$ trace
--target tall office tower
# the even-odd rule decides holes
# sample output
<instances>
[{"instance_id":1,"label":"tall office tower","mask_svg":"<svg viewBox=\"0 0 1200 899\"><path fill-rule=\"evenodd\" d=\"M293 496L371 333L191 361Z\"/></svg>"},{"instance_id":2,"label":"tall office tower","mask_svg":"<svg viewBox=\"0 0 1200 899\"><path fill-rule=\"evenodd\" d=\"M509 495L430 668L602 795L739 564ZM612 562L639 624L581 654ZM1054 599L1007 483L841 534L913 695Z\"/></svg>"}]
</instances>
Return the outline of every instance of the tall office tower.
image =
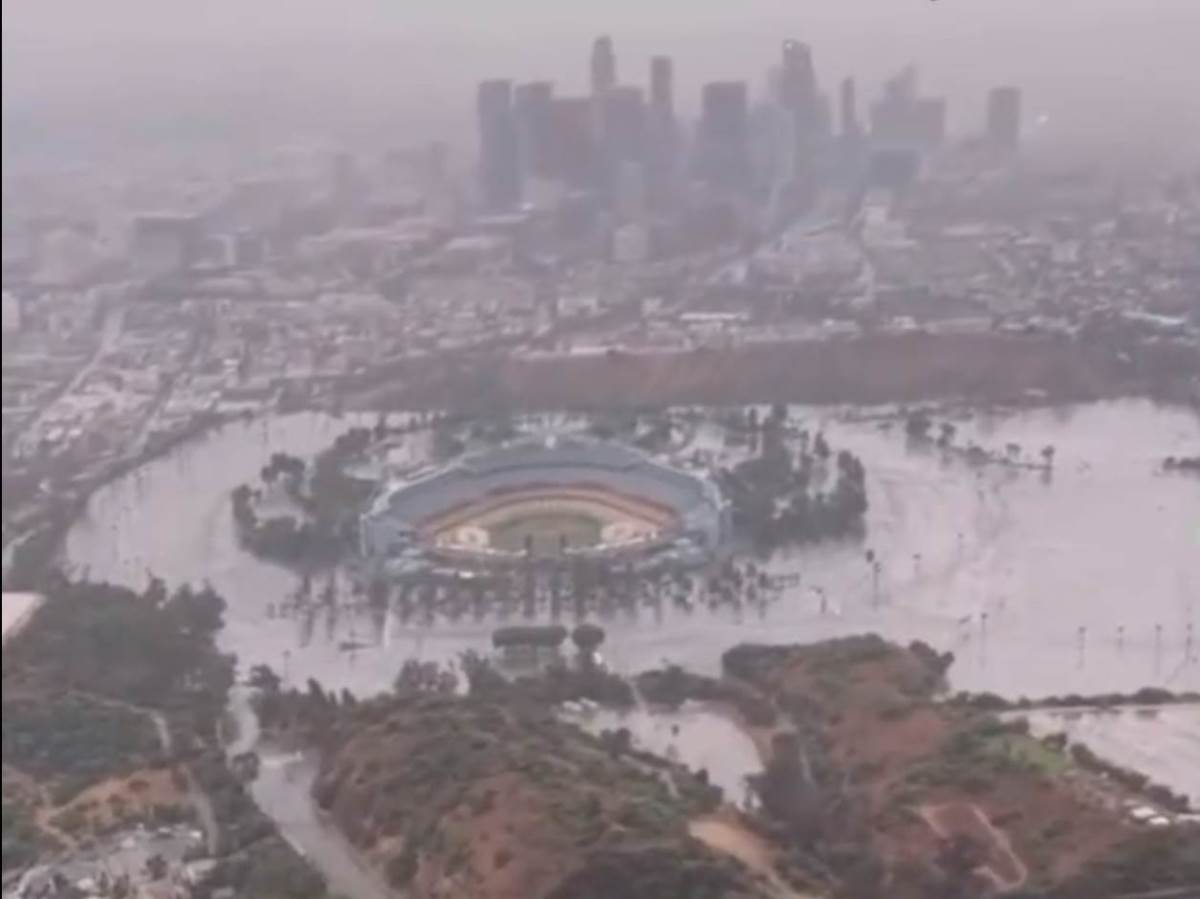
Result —
<instances>
[{"instance_id":1,"label":"tall office tower","mask_svg":"<svg viewBox=\"0 0 1200 899\"><path fill-rule=\"evenodd\" d=\"M913 105L913 130L918 143L929 148L940 146L944 142L946 133L946 100L939 98L919 98Z\"/></svg>"},{"instance_id":2,"label":"tall office tower","mask_svg":"<svg viewBox=\"0 0 1200 899\"><path fill-rule=\"evenodd\" d=\"M545 179L553 175L554 133L552 108L553 98L553 86L550 82L540 81L519 85L514 92L513 106L521 171L523 175Z\"/></svg>"},{"instance_id":3,"label":"tall office tower","mask_svg":"<svg viewBox=\"0 0 1200 899\"><path fill-rule=\"evenodd\" d=\"M885 85L885 94L905 104L910 104L916 101L918 94L918 71L915 65L910 64L903 69L895 76L887 81Z\"/></svg>"},{"instance_id":4,"label":"tall office tower","mask_svg":"<svg viewBox=\"0 0 1200 899\"><path fill-rule=\"evenodd\" d=\"M624 161L619 164L614 173L611 204L611 208L621 221L637 221L644 218L649 197L646 166L642 163L633 161Z\"/></svg>"},{"instance_id":5,"label":"tall office tower","mask_svg":"<svg viewBox=\"0 0 1200 899\"><path fill-rule=\"evenodd\" d=\"M883 96L871 106L871 131L876 143L893 147L926 150L938 146L945 138L946 102L939 98L924 98L919 95L916 67L910 66L885 83Z\"/></svg>"},{"instance_id":6,"label":"tall office tower","mask_svg":"<svg viewBox=\"0 0 1200 899\"><path fill-rule=\"evenodd\" d=\"M481 83L478 88L477 105L480 145L480 177L484 206L492 211L509 209L520 201L521 189L517 134L513 114L511 82L504 80L489 80Z\"/></svg>"},{"instance_id":7,"label":"tall office tower","mask_svg":"<svg viewBox=\"0 0 1200 899\"><path fill-rule=\"evenodd\" d=\"M611 36L599 36L593 43L591 58L591 88L593 96L598 96L602 95L615 86L617 81L616 70L616 59Z\"/></svg>"},{"instance_id":8,"label":"tall office tower","mask_svg":"<svg viewBox=\"0 0 1200 899\"><path fill-rule=\"evenodd\" d=\"M650 68L650 103L654 118L662 122L670 122L674 120L673 83L673 64L671 58L664 56L656 56L651 59Z\"/></svg>"},{"instance_id":9,"label":"tall office tower","mask_svg":"<svg viewBox=\"0 0 1200 899\"><path fill-rule=\"evenodd\" d=\"M650 104L647 127L646 164L646 193L649 204L658 211L665 211L673 205L677 186L676 177L679 173L680 137L674 111L674 71L672 59L665 56L654 56L650 64Z\"/></svg>"},{"instance_id":10,"label":"tall office tower","mask_svg":"<svg viewBox=\"0 0 1200 899\"><path fill-rule=\"evenodd\" d=\"M1020 89L1015 87L997 87L989 92L987 106L987 134L989 142L995 147L1007 150L1016 150L1020 142L1022 97Z\"/></svg>"},{"instance_id":11,"label":"tall office tower","mask_svg":"<svg viewBox=\"0 0 1200 899\"><path fill-rule=\"evenodd\" d=\"M857 138L861 133L857 115L856 83L853 77L847 77L841 82L840 95L840 127L842 136L849 139Z\"/></svg>"},{"instance_id":12,"label":"tall office tower","mask_svg":"<svg viewBox=\"0 0 1200 899\"><path fill-rule=\"evenodd\" d=\"M646 107L641 89L628 86L616 86L607 91L599 101L602 142L607 156L613 162L640 161L644 158L646 146Z\"/></svg>"},{"instance_id":13,"label":"tall office tower","mask_svg":"<svg viewBox=\"0 0 1200 899\"><path fill-rule=\"evenodd\" d=\"M696 160L699 175L715 187L741 188L747 186L749 171L748 120L748 95L746 82L712 82L705 85L702 92L702 112L697 133Z\"/></svg>"},{"instance_id":14,"label":"tall office tower","mask_svg":"<svg viewBox=\"0 0 1200 899\"><path fill-rule=\"evenodd\" d=\"M599 171L599 155L593 125L593 104L591 98L585 97L570 98L553 98L551 106L553 133L553 172L571 189L591 189L597 186Z\"/></svg>"},{"instance_id":15,"label":"tall office tower","mask_svg":"<svg viewBox=\"0 0 1200 899\"><path fill-rule=\"evenodd\" d=\"M130 249L130 259L134 270L139 276L158 277L182 271L195 262L203 239L203 226L199 217L185 214L163 214L159 215L139 215L134 219Z\"/></svg>"},{"instance_id":16,"label":"tall office tower","mask_svg":"<svg viewBox=\"0 0 1200 899\"><path fill-rule=\"evenodd\" d=\"M808 112L815 106L817 94L817 85L810 46L794 40L788 40L783 43L779 80L779 103L801 115Z\"/></svg>"}]
</instances>

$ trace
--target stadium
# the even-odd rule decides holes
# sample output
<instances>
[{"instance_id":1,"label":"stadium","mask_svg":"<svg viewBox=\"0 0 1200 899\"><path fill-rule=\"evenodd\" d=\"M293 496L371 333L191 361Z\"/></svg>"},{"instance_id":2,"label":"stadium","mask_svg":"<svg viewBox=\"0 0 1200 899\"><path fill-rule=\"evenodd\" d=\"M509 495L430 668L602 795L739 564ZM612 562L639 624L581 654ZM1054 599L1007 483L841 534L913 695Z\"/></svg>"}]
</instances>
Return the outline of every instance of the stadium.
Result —
<instances>
[{"instance_id":1,"label":"stadium","mask_svg":"<svg viewBox=\"0 0 1200 899\"><path fill-rule=\"evenodd\" d=\"M554 438L543 441L524 441L466 456L424 478L385 487L363 519L360 533L362 556L385 571L400 574L449 562L501 562L532 557L543 560L575 555L611 558L673 560L686 565L704 561L720 546L729 532L729 513L717 487L712 481L666 466L631 448L609 443Z\"/></svg>"}]
</instances>

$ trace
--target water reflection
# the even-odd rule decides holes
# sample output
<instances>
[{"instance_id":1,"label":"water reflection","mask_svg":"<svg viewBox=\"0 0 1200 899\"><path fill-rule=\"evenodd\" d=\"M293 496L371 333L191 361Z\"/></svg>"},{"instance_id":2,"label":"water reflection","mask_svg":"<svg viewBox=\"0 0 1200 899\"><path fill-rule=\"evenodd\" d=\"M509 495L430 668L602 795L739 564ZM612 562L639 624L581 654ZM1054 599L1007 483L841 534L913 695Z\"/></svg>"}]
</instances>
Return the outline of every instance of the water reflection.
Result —
<instances>
[{"instance_id":1,"label":"water reflection","mask_svg":"<svg viewBox=\"0 0 1200 899\"><path fill-rule=\"evenodd\" d=\"M1153 682L1181 690L1200 687L1196 650L1186 643L1200 597L1200 480L1155 473L1162 456L1194 453L1200 434L1196 416L1136 401L955 421L959 436L992 446L1057 447L1053 479L1001 467L979 468L906 446L899 428L881 428L876 421L846 421L832 409L809 412L835 446L848 448L866 461L870 499L867 543L831 543L779 553L765 568L789 581L778 601L755 608L700 608L673 602L622 610L606 620L606 656L619 670L638 670L672 661L707 673L717 671L721 652L740 640L794 643L871 630L900 641L919 638L956 653L955 686L1010 695L1130 690ZM405 658L449 660L468 648L486 649L495 623L523 611L514 601L494 611L462 596L452 615L436 613L416 597L392 598L385 610L348 597L320 616L280 614L300 583L292 572L254 558L236 546L228 501L234 486L253 479L274 450L310 456L351 425L373 423L374 419L301 414L229 426L109 486L95 496L88 514L68 535L67 559L93 576L140 586L150 569L170 582L207 580L230 600L222 646L238 655L244 667L267 662L297 684L309 677L362 695L388 687ZM565 596L558 613L569 621L573 605Z\"/></svg>"}]
</instances>

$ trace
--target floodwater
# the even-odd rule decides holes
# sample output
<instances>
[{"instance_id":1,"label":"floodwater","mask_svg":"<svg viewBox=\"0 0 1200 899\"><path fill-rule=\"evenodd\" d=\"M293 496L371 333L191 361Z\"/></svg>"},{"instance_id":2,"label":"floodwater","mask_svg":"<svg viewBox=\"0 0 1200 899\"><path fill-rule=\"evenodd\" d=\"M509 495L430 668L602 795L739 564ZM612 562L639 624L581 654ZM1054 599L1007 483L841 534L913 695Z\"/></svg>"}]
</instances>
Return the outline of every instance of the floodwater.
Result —
<instances>
[{"instance_id":1,"label":"floodwater","mask_svg":"<svg viewBox=\"0 0 1200 899\"><path fill-rule=\"evenodd\" d=\"M577 723L592 733L623 728L629 729L636 747L683 764L692 769L706 769L710 782L722 789L725 800L737 805L742 805L747 795L746 775L761 770L761 760L753 740L728 716L698 703L686 702L676 711L656 710L640 705L627 711L597 708L563 714L564 719Z\"/></svg>"},{"instance_id":2,"label":"floodwater","mask_svg":"<svg viewBox=\"0 0 1200 899\"><path fill-rule=\"evenodd\" d=\"M1194 809L1200 809L1200 705L1182 705L1153 708L1124 708L1117 710L1048 710L1026 713L1033 732L1039 736L1057 732L1064 732L1071 741L1085 744L1103 758L1120 765L1144 772L1188 797Z\"/></svg>"},{"instance_id":3,"label":"floodwater","mask_svg":"<svg viewBox=\"0 0 1200 899\"><path fill-rule=\"evenodd\" d=\"M834 409L801 411L808 428L821 427L835 449L850 448L866 463L870 507L865 540L822 544L777 555L767 570L800 576L779 601L760 610L644 610L606 620L605 657L616 670L631 672L671 662L705 673L716 673L722 651L739 642L806 642L872 630L895 640L922 639L957 656L950 675L954 687L1013 696L1128 691L1154 684L1177 690L1200 690L1200 651L1187 640L1200 605L1200 478L1157 471L1167 455L1194 455L1200 447L1200 417L1136 400L959 419L958 438L1001 450L1010 442L1020 444L1023 457L1036 458L1046 443L1057 448L1053 474L1000 466L973 468L936 450L907 447L902 427L854 420ZM310 456L348 427L375 419L299 414L229 425L107 486L92 499L87 516L67 535L67 561L97 577L140 587L150 569L171 583L208 581L229 600L221 647L237 654L243 670L263 662L296 685L313 676L327 686L366 695L387 688L407 658L454 660L464 649L489 649L494 620L445 622L424 626L389 616L382 626L349 612L309 629L269 613L298 584L295 574L240 550L233 535L229 494L240 483L252 481L274 450ZM1152 754L1184 752L1179 764L1200 771L1200 747L1186 741L1152 748ZM880 563L877 581L864 555L869 547Z\"/></svg>"},{"instance_id":4,"label":"floodwater","mask_svg":"<svg viewBox=\"0 0 1200 899\"><path fill-rule=\"evenodd\" d=\"M262 743L257 718L250 703L250 694L246 688L236 686L230 696L229 712L237 732L227 747L229 757L253 751L259 755L260 764L257 776L250 784L250 791L261 810L274 821L281 835L300 854L322 873L332 894L353 899L396 899L400 894L388 888L379 875L368 867L342 834L324 820L310 792L318 772L318 760L307 754L283 751Z\"/></svg>"},{"instance_id":5,"label":"floodwater","mask_svg":"<svg viewBox=\"0 0 1200 899\"><path fill-rule=\"evenodd\" d=\"M275 822L282 836L325 876L328 885L334 894L360 899L396 899L398 894L388 889L379 876L360 861L352 847L333 827L322 820L311 796L311 789L317 774L318 760L301 754L283 755L262 752L259 773L251 787L251 793L262 811Z\"/></svg>"}]
</instances>

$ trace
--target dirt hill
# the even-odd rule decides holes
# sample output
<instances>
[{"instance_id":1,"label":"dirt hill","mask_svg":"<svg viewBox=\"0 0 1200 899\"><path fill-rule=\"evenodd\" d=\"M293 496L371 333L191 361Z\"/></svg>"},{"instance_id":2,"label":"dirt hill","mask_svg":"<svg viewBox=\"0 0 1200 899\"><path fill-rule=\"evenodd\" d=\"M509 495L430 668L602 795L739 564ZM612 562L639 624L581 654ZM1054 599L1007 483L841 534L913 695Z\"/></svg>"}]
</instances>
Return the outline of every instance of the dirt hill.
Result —
<instances>
[{"instance_id":1,"label":"dirt hill","mask_svg":"<svg viewBox=\"0 0 1200 899\"><path fill-rule=\"evenodd\" d=\"M413 899L598 899L602 897L740 899L771 896L774 892L733 858L717 854L688 834L688 821L716 806L717 793L682 768L631 754L622 740L593 737L543 711L507 703L448 696L415 695L364 704L340 730L346 735L327 757L315 789L317 800L372 864L379 866L393 886L406 889Z\"/></svg>"}]
</instances>

